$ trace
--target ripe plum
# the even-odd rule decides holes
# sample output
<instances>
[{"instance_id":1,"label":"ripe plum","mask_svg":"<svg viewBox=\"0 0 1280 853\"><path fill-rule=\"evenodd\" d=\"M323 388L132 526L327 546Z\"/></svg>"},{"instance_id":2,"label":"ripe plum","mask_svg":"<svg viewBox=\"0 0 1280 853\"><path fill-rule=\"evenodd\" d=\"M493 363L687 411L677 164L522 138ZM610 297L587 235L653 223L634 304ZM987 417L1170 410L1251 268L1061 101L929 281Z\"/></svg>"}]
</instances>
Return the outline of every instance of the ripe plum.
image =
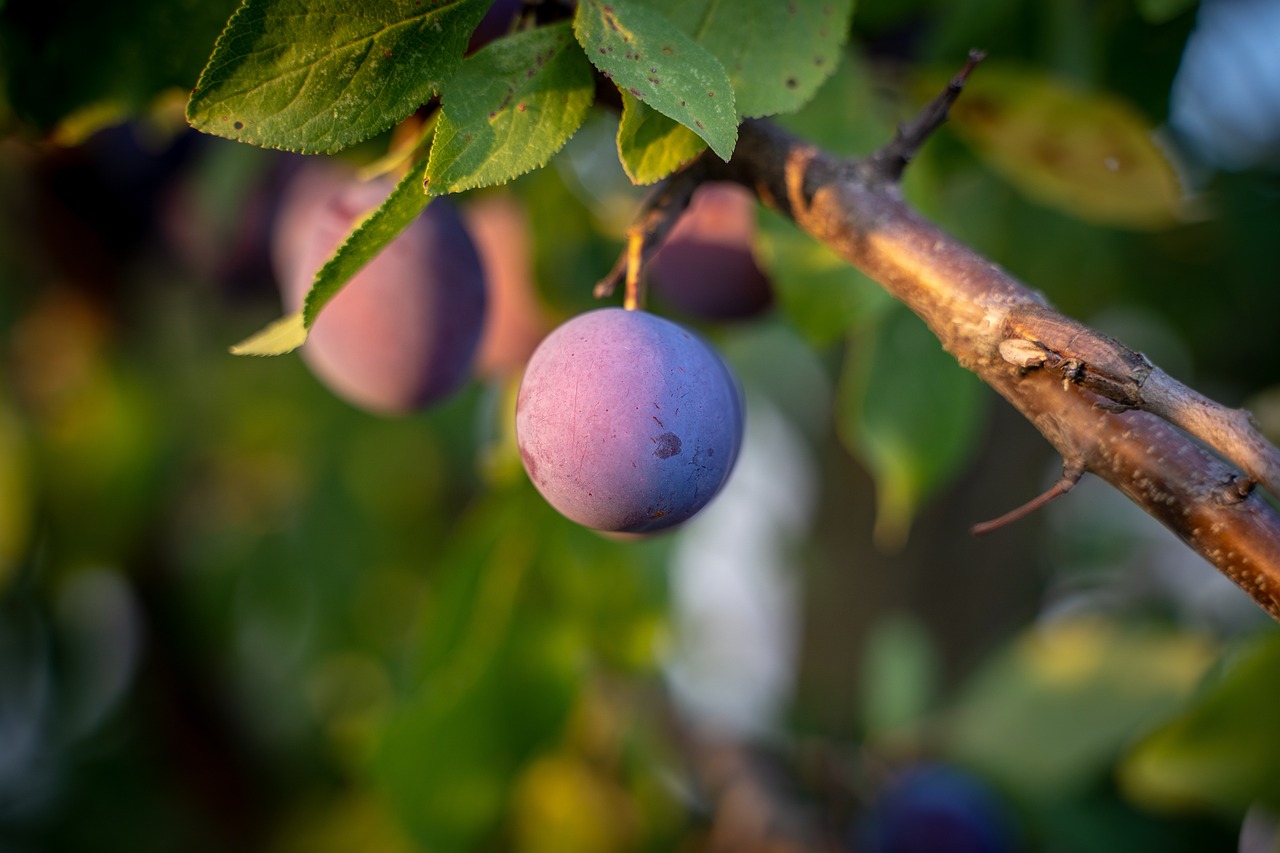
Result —
<instances>
[{"instance_id":1,"label":"ripe plum","mask_svg":"<svg viewBox=\"0 0 1280 853\"><path fill-rule=\"evenodd\" d=\"M605 531L639 533L659 530L687 520L708 503L722 488L735 462L742 438L744 416L740 387L723 360L700 338L673 322L642 311L605 307L576 316L553 331L531 356L517 397L516 436L527 473L544 497L562 514L583 525Z\"/></svg>"},{"instance_id":2,"label":"ripe plum","mask_svg":"<svg viewBox=\"0 0 1280 853\"><path fill-rule=\"evenodd\" d=\"M756 261L752 246L757 231L754 195L739 185L726 182L710 182L699 187L688 207L648 266L652 292L660 299L692 318L714 320L741 319L759 314L771 306L774 297L771 283Z\"/></svg>"},{"instance_id":3,"label":"ripe plum","mask_svg":"<svg viewBox=\"0 0 1280 853\"><path fill-rule=\"evenodd\" d=\"M454 392L469 378L486 313L486 282L478 253L455 209L446 200L436 199L399 235L350 280L318 316L300 353L310 368L334 393L359 407L379 414L402 414L427 407ZM277 273L286 310L298 311L317 271L364 215L376 208L392 189L389 183L336 180L330 171L303 172L282 211L275 234Z\"/></svg>"}]
</instances>

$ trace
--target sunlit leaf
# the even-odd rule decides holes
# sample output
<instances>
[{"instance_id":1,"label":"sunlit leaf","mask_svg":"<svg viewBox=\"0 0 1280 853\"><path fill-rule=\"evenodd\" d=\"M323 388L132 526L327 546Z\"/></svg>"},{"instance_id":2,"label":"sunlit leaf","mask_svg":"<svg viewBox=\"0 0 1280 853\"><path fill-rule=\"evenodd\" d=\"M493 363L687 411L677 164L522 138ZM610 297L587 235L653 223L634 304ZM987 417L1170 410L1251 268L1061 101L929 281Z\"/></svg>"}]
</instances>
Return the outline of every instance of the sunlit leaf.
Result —
<instances>
[{"instance_id":1,"label":"sunlit leaf","mask_svg":"<svg viewBox=\"0 0 1280 853\"><path fill-rule=\"evenodd\" d=\"M634 0L617 0L607 5L600 0L582 0L574 19L575 35L592 62L621 89L682 124L704 139L721 159L728 161L736 143L738 122L733 88L721 62L666 18Z\"/></svg>"},{"instance_id":2,"label":"sunlit leaf","mask_svg":"<svg viewBox=\"0 0 1280 853\"><path fill-rule=\"evenodd\" d=\"M304 319L308 329L313 324L320 310L356 273L404 230L422 211L431 199L422 190L422 170L412 169L396 186L385 201L359 224L337 250L335 254L318 272L304 303Z\"/></svg>"},{"instance_id":3,"label":"sunlit leaf","mask_svg":"<svg viewBox=\"0 0 1280 853\"><path fill-rule=\"evenodd\" d=\"M1031 198L1091 222L1129 228L1157 228L1175 223L1180 215L1181 188L1173 167L1152 137L1153 127L1129 103L1109 94L1078 91L1034 69L983 64L975 73L951 111L951 128L970 143L985 162Z\"/></svg>"},{"instance_id":4,"label":"sunlit leaf","mask_svg":"<svg viewBox=\"0 0 1280 853\"><path fill-rule=\"evenodd\" d=\"M412 0L386 0L371 4L354 4L332 0L247 0L229 21L187 105L190 124L202 131L257 145L310 153L337 151L387 129L439 92L459 63L470 36L486 10L489 0L454 0L425 4Z\"/></svg>"},{"instance_id":5,"label":"sunlit leaf","mask_svg":"<svg viewBox=\"0 0 1280 853\"><path fill-rule=\"evenodd\" d=\"M692 160L706 148L706 143L686 127L654 110L629 94L623 93L623 110L618 132L618 149L621 162L628 176L637 185L651 184L665 177Z\"/></svg>"},{"instance_id":6,"label":"sunlit leaf","mask_svg":"<svg viewBox=\"0 0 1280 853\"><path fill-rule=\"evenodd\" d=\"M1127 793L1152 807L1213 809L1230 814L1239 814L1256 802L1275 810L1280 809L1280 729L1276 725L1273 710L1280 701L1280 634L1269 631L1229 657L1223 668L1189 707L1140 743L1121 766L1120 780Z\"/></svg>"},{"instance_id":7,"label":"sunlit leaf","mask_svg":"<svg viewBox=\"0 0 1280 853\"><path fill-rule=\"evenodd\" d=\"M544 165L580 127L594 98L594 81L591 67L574 39L568 22L523 32L498 41L465 60L445 95L427 170L427 186L434 195L502 183Z\"/></svg>"},{"instance_id":8,"label":"sunlit leaf","mask_svg":"<svg viewBox=\"0 0 1280 853\"><path fill-rule=\"evenodd\" d=\"M397 184L383 204L363 219L318 272L306 297L303 311L285 316L231 348L232 354L264 356L285 354L305 343L310 328L321 309L356 273L407 227L425 207L431 198L422 191L420 169L411 171Z\"/></svg>"},{"instance_id":9,"label":"sunlit leaf","mask_svg":"<svg viewBox=\"0 0 1280 853\"><path fill-rule=\"evenodd\" d=\"M249 356L270 356L288 353L301 346L307 338L307 329L304 323L302 312L295 312L274 321L258 332L230 348L231 354Z\"/></svg>"},{"instance_id":10,"label":"sunlit leaf","mask_svg":"<svg viewBox=\"0 0 1280 853\"><path fill-rule=\"evenodd\" d=\"M735 93L737 110L741 116L755 117L795 111L812 98L822 82L834 71L840 59L840 48L847 38L854 4L851 0L650 0L642 2L666 16L718 58L726 70Z\"/></svg>"}]
</instances>

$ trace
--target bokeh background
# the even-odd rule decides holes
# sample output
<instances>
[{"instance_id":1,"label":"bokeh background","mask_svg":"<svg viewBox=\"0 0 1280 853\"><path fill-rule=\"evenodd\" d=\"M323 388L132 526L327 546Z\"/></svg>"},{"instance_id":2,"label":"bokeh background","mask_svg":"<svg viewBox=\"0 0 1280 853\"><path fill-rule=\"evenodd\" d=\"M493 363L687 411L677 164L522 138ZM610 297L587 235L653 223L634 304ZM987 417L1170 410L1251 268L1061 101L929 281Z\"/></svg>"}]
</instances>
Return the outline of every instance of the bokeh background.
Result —
<instances>
[{"instance_id":1,"label":"bokeh background","mask_svg":"<svg viewBox=\"0 0 1280 853\"><path fill-rule=\"evenodd\" d=\"M202 136L186 129L181 108L234 2L37 3L0 2L0 850L535 851L1276 851L1280 810L1280 636L1246 596L1120 497L1092 480L1033 517L979 540L967 528L1024 502L1057 478L1059 462L1030 427L949 361L917 321L778 217L759 211L756 257L774 285L774 309L732 324L682 318L710 338L742 377L748 402L746 449L725 493L676 534L613 541L560 519L529 486L514 450L510 413L521 362L546 329L593 304L591 287L612 265L640 195L616 165L613 119L603 110L547 168L503 188L459 197L495 281L495 312L473 382L442 407L395 420L362 413L331 395L296 357L236 359L226 349L281 313L270 253L278 201L304 158ZM1074 315L1121 339L1220 402L1250 407L1273 440L1280 438L1277 241L1280 225L1280 3L1268 0L860 0L842 65L809 108L783 122L841 154L870 152L978 46L990 53L952 119L909 169L905 190L923 211ZM1118 132L1156 140L1122 194L1091 186L1088 169ZM386 153L390 134L341 155L361 167Z\"/></svg>"}]
</instances>

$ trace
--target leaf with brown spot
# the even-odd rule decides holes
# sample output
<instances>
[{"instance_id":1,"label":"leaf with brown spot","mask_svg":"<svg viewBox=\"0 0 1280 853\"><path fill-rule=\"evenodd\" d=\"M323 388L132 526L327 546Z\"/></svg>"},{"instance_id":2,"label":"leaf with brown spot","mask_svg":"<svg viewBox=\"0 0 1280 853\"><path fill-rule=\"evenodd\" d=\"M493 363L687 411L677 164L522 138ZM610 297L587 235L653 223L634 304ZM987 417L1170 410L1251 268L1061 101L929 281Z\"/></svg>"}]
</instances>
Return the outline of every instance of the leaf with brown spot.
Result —
<instances>
[{"instance_id":1,"label":"leaf with brown spot","mask_svg":"<svg viewBox=\"0 0 1280 853\"><path fill-rule=\"evenodd\" d=\"M1031 198L1093 223L1137 229L1155 229L1175 224L1180 218L1182 191L1174 170L1154 140L1152 126L1129 103L1109 94L1083 92L1027 67L982 65L951 110L950 127L976 151L987 164ZM936 90L936 80L927 84Z\"/></svg>"}]
</instances>

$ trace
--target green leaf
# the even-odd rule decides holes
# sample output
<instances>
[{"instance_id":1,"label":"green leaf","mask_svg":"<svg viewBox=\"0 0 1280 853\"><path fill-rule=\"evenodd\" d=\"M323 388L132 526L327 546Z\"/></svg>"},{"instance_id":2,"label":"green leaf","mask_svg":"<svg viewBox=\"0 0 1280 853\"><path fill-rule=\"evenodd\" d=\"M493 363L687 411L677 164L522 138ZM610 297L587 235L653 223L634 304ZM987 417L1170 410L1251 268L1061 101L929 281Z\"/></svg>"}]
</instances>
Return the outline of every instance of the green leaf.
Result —
<instances>
[{"instance_id":1,"label":"green leaf","mask_svg":"<svg viewBox=\"0 0 1280 853\"><path fill-rule=\"evenodd\" d=\"M356 273L407 227L425 208L431 198L422 191L422 173L416 169L410 171L397 185L380 207L364 219L318 272L304 303L304 317L307 328L311 327L321 309Z\"/></svg>"},{"instance_id":2,"label":"green leaf","mask_svg":"<svg viewBox=\"0 0 1280 853\"><path fill-rule=\"evenodd\" d=\"M760 237L757 248L764 267L769 271L779 306L799 332L811 343L818 346L827 345L878 318L895 303L883 288L779 214L764 209L760 216Z\"/></svg>"},{"instance_id":3,"label":"green leaf","mask_svg":"<svg viewBox=\"0 0 1280 853\"><path fill-rule=\"evenodd\" d=\"M927 498L957 473L974 448L984 412L985 391L979 380L958 366L918 318L903 308L890 311L874 329L865 334L851 347L843 373L838 405L839 431L844 443L875 477L877 493L877 516L874 536L881 547L892 549L904 542L913 516Z\"/></svg>"},{"instance_id":4,"label":"green leaf","mask_svg":"<svg viewBox=\"0 0 1280 853\"><path fill-rule=\"evenodd\" d=\"M629 93L662 114L682 124L704 139L720 159L729 160L737 140L737 119L733 88L721 63L666 18L633 0L615 0L607 5L599 0L582 0L574 19L575 34L590 60L623 91Z\"/></svg>"},{"instance_id":5,"label":"green leaf","mask_svg":"<svg viewBox=\"0 0 1280 853\"><path fill-rule=\"evenodd\" d=\"M301 346L306 340L308 331L303 319L303 313L299 311L274 321L262 330L230 348L230 352L235 355L256 356L270 356L288 353Z\"/></svg>"},{"instance_id":6,"label":"green leaf","mask_svg":"<svg viewBox=\"0 0 1280 853\"><path fill-rule=\"evenodd\" d=\"M434 195L503 183L542 166L568 141L584 121L594 97L593 71L575 42L568 22L520 33L498 41L465 60L442 100L442 110L427 170L427 186Z\"/></svg>"},{"instance_id":7,"label":"green leaf","mask_svg":"<svg viewBox=\"0 0 1280 853\"><path fill-rule=\"evenodd\" d=\"M410 171L397 185L385 201L359 224L318 272L305 298L303 311L280 319L231 348L232 354L264 356L284 354L302 345L320 310L355 274L408 226L425 208L431 197L423 193L421 186L421 172L415 169Z\"/></svg>"},{"instance_id":8,"label":"green leaf","mask_svg":"<svg viewBox=\"0 0 1280 853\"><path fill-rule=\"evenodd\" d=\"M1181 187L1172 166L1154 141L1152 127L1130 104L1112 95L1076 91L1044 74L1029 68L983 65L973 76L951 111L949 126L973 147L981 158L1028 197L1093 223L1138 229L1153 229L1175 224L1181 215Z\"/></svg>"},{"instance_id":9,"label":"green leaf","mask_svg":"<svg viewBox=\"0 0 1280 853\"><path fill-rule=\"evenodd\" d=\"M706 143L685 126L652 109L627 93L622 93L623 109L618 131L617 141L620 160L628 176L637 185L651 184L665 177L692 160L706 149Z\"/></svg>"},{"instance_id":10,"label":"green leaf","mask_svg":"<svg viewBox=\"0 0 1280 853\"><path fill-rule=\"evenodd\" d=\"M247 143L308 153L337 151L382 132L404 118L439 91L460 63L467 41L489 5L487 0L447 0L427 4L414 0L385 0L364 5L333 0L248 0L230 19L187 105L188 121L200 130Z\"/></svg>"},{"instance_id":11,"label":"green leaf","mask_svg":"<svg viewBox=\"0 0 1280 853\"><path fill-rule=\"evenodd\" d=\"M726 70L735 93L738 114L753 117L796 111L813 97L822 82L832 74L840 61L840 48L847 39L854 7L852 0L658 0L643 0L646 5L665 16L717 57Z\"/></svg>"},{"instance_id":12,"label":"green leaf","mask_svg":"<svg viewBox=\"0 0 1280 853\"><path fill-rule=\"evenodd\" d=\"M1280 634L1267 632L1233 654L1222 669L1189 707L1137 745L1121 766L1119 778L1124 791L1142 803L1159 808L1197 807L1238 815L1257 801L1274 811L1280 808L1280 728L1275 725L1274 709L1280 700Z\"/></svg>"},{"instance_id":13,"label":"green leaf","mask_svg":"<svg viewBox=\"0 0 1280 853\"><path fill-rule=\"evenodd\" d=\"M1104 777L1132 739L1184 701L1213 662L1215 650L1203 637L1164 629L1149 629L1084 617L1055 621L1025 633L1006 649L994 655L965 687L947 718L939 742L945 744L951 758L983 772L1008 789L1029 797L1060 803Z\"/></svg>"}]
</instances>

